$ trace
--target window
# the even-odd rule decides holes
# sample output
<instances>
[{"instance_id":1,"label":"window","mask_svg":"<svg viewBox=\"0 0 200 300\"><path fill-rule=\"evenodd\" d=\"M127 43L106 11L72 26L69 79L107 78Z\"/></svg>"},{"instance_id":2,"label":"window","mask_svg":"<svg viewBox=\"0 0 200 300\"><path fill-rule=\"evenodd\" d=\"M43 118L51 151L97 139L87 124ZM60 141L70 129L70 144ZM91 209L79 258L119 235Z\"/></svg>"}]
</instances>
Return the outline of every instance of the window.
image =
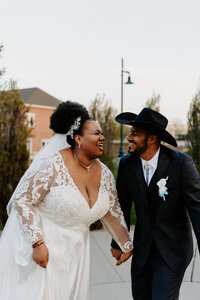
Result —
<instances>
[{"instance_id":1,"label":"window","mask_svg":"<svg viewBox=\"0 0 200 300\"><path fill-rule=\"evenodd\" d=\"M35 128L36 119L35 114L35 113L28 112L26 115L27 115L27 119L28 127L31 128Z\"/></svg>"},{"instance_id":2,"label":"window","mask_svg":"<svg viewBox=\"0 0 200 300\"><path fill-rule=\"evenodd\" d=\"M188 137L184 134L177 134L176 136L176 140L180 141L188 139L186 138Z\"/></svg>"},{"instance_id":3,"label":"window","mask_svg":"<svg viewBox=\"0 0 200 300\"><path fill-rule=\"evenodd\" d=\"M43 147L48 143L49 139L42 139L42 147Z\"/></svg>"},{"instance_id":4,"label":"window","mask_svg":"<svg viewBox=\"0 0 200 300\"><path fill-rule=\"evenodd\" d=\"M29 150L30 156L32 153L32 139L28 139L27 142L27 149Z\"/></svg>"}]
</instances>

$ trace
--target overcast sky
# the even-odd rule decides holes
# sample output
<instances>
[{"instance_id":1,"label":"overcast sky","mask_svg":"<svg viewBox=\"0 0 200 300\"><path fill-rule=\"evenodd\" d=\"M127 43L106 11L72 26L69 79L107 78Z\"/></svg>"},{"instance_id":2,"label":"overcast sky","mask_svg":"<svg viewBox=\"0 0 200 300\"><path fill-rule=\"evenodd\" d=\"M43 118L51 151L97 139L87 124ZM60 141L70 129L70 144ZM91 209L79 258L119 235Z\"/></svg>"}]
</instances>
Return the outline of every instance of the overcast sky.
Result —
<instances>
[{"instance_id":1,"label":"overcast sky","mask_svg":"<svg viewBox=\"0 0 200 300\"><path fill-rule=\"evenodd\" d=\"M171 122L178 119L181 123L186 123L189 105L200 86L200 0L194 0L56 0L3 0L0 7L1 11L0 24L0 41L4 46L0 64L6 68L6 72L0 83L11 78L17 81L19 88L37 87L57 98L63 100L75 100L88 106L97 94L104 94L120 112L121 64L121 58L124 57L124 66L130 73L135 85L124 85L124 111L131 111L137 113L142 109L147 99L154 93L159 93L161 97L160 110Z\"/></svg>"}]
</instances>

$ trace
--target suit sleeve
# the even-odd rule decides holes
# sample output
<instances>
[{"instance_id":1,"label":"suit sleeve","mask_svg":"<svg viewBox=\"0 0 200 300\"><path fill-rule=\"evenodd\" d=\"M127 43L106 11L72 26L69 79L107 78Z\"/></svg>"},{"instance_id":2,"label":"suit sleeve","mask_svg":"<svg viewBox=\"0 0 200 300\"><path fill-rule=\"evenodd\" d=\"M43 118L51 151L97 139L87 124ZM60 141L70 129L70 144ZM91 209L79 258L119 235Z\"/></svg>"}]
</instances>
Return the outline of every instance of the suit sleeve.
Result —
<instances>
[{"instance_id":1,"label":"suit sleeve","mask_svg":"<svg viewBox=\"0 0 200 300\"><path fill-rule=\"evenodd\" d=\"M120 162L118 170L117 181L117 191L119 199L119 202L124 215L124 218L128 228L129 231L130 229L130 217L132 201L131 196L129 193L130 188L128 188L131 183L127 181L128 176L127 175L128 170L127 169L125 166L123 159ZM117 243L113 240L112 239L111 246L116 249L120 249L120 248Z\"/></svg>"},{"instance_id":2,"label":"suit sleeve","mask_svg":"<svg viewBox=\"0 0 200 300\"><path fill-rule=\"evenodd\" d=\"M200 177L195 165L191 157L187 157L183 165L182 175L182 180L181 180L183 192L184 199L186 204L187 210L192 223L196 238L197 238L198 246L200 252Z\"/></svg>"}]
</instances>

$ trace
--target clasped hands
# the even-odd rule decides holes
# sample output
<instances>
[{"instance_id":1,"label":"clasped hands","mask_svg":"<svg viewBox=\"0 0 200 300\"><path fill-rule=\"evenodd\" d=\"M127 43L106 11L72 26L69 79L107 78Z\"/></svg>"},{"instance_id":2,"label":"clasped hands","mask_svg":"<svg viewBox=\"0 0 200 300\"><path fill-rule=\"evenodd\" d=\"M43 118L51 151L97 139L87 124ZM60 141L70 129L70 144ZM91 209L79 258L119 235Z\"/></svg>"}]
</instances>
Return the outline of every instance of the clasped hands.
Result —
<instances>
[{"instance_id":1,"label":"clasped hands","mask_svg":"<svg viewBox=\"0 0 200 300\"><path fill-rule=\"evenodd\" d=\"M122 252L122 251L117 249L111 248L111 252L113 257L117 260L116 266L117 266L129 259L132 254L133 254L133 250L131 250L128 252Z\"/></svg>"},{"instance_id":2,"label":"clasped hands","mask_svg":"<svg viewBox=\"0 0 200 300\"><path fill-rule=\"evenodd\" d=\"M33 253L32 256L34 261L41 266L41 267L46 268L48 263L49 257L49 253L47 248L45 244L33 249ZM131 250L128 252L122 252L122 251L117 249L111 248L111 251L112 255L117 261L116 265L118 266L124 262L129 259L133 252L133 250Z\"/></svg>"}]
</instances>

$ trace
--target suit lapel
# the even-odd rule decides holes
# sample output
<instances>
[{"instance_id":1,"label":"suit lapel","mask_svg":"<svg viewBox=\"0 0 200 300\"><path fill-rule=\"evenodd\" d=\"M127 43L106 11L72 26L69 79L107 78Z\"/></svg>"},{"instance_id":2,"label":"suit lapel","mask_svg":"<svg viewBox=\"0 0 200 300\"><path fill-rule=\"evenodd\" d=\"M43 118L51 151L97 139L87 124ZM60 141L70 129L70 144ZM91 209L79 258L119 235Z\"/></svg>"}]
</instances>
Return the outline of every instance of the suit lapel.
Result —
<instances>
[{"instance_id":1,"label":"suit lapel","mask_svg":"<svg viewBox=\"0 0 200 300\"><path fill-rule=\"evenodd\" d=\"M133 161L132 160L131 166L133 166L134 175L137 179L138 183L146 208L149 208L148 193L154 193L158 194L158 190L157 183L161 178L165 178L166 176L166 172L170 159L170 157L168 153L167 148L161 145L160 153L159 155L157 168L150 182L148 188L147 186L144 177L141 160L139 156L136 156L136 155L132 157Z\"/></svg>"},{"instance_id":2,"label":"suit lapel","mask_svg":"<svg viewBox=\"0 0 200 300\"><path fill-rule=\"evenodd\" d=\"M158 161L158 165L156 170L152 178L148 187L148 191L151 192L152 192L155 187L157 190L157 183L161 178L165 178L166 176L166 172L170 159L170 158L167 152L167 148L161 145L160 153L159 156Z\"/></svg>"},{"instance_id":3,"label":"suit lapel","mask_svg":"<svg viewBox=\"0 0 200 300\"><path fill-rule=\"evenodd\" d=\"M134 160L133 164L134 174L136 177L138 181L138 184L144 200L146 206L148 207L148 203L147 190L147 186L144 178L144 174L143 173L141 160L139 156L134 156Z\"/></svg>"}]
</instances>

